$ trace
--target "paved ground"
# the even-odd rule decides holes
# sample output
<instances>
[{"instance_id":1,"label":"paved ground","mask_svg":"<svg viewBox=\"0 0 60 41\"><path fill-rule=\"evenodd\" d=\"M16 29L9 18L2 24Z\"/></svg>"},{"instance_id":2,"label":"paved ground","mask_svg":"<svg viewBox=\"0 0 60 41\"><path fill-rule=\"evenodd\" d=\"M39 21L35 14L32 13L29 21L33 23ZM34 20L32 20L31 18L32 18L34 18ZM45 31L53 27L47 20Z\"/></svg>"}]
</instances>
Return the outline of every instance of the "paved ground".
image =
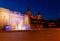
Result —
<instances>
[{"instance_id":1,"label":"paved ground","mask_svg":"<svg viewBox=\"0 0 60 41\"><path fill-rule=\"evenodd\" d=\"M48 28L50 29L46 29L37 31L24 31L12 32L0 32L0 41L60 41L60 28Z\"/></svg>"}]
</instances>

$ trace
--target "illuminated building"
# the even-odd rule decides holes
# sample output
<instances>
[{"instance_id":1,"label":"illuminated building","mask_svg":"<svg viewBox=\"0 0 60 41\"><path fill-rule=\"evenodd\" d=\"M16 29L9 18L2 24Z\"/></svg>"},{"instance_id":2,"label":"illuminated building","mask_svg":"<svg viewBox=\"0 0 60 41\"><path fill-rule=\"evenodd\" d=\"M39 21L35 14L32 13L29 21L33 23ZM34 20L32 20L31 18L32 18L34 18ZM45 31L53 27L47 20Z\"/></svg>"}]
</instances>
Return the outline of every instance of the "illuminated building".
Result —
<instances>
[{"instance_id":1,"label":"illuminated building","mask_svg":"<svg viewBox=\"0 0 60 41\"><path fill-rule=\"evenodd\" d=\"M30 18L32 14L30 8L28 8L26 14L26 16L27 14L29 18Z\"/></svg>"},{"instance_id":2,"label":"illuminated building","mask_svg":"<svg viewBox=\"0 0 60 41\"><path fill-rule=\"evenodd\" d=\"M0 8L0 27L2 28L6 25L10 26L10 30L25 30L27 25L29 27L30 27L29 23L28 19L29 20L27 15L24 15L24 17L21 13L17 14L19 12L14 12L4 8Z\"/></svg>"},{"instance_id":3,"label":"illuminated building","mask_svg":"<svg viewBox=\"0 0 60 41\"><path fill-rule=\"evenodd\" d=\"M42 17L40 13L39 11L37 16L36 16L38 20L40 19L41 21Z\"/></svg>"}]
</instances>

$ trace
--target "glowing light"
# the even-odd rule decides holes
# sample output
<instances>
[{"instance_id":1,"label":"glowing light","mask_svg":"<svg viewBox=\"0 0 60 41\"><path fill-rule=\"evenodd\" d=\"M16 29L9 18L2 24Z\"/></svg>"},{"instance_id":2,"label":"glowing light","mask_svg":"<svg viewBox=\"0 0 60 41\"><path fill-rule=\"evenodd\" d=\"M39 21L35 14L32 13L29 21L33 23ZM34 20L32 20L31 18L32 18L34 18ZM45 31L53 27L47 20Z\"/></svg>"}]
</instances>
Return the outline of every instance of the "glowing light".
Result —
<instances>
[{"instance_id":1,"label":"glowing light","mask_svg":"<svg viewBox=\"0 0 60 41\"><path fill-rule=\"evenodd\" d=\"M10 26L7 26L5 27L6 31L10 31Z\"/></svg>"},{"instance_id":2,"label":"glowing light","mask_svg":"<svg viewBox=\"0 0 60 41\"><path fill-rule=\"evenodd\" d=\"M29 25L26 25L22 28L26 28L23 30L30 30L30 29Z\"/></svg>"},{"instance_id":3,"label":"glowing light","mask_svg":"<svg viewBox=\"0 0 60 41\"><path fill-rule=\"evenodd\" d=\"M22 28L22 30L26 30L26 28Z\"/></svg>"}]
</instances>

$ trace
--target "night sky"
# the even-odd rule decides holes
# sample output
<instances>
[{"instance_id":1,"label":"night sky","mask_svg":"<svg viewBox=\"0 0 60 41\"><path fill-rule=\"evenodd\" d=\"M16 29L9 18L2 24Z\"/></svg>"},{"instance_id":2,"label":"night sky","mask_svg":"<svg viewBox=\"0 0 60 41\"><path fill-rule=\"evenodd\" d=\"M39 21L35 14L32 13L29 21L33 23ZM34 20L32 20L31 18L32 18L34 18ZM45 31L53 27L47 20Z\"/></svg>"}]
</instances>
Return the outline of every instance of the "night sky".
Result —
<instances>
[{"instance_id":1,"label":"night sky","mask_svg":"<svg viewBox=\"0 0 60 41\"><path fill-rule=\"evenodd\" d=\"M42 17L48 20L54 20L60 17L60 1L58 0L0 0L0 7L6 8L12 10L13 11L17 11L21 13L27 12L26 11L29 6L30 6L31 12L35 15L37 15L38 11L41 12Z\"/></svg>"}]
</instances>

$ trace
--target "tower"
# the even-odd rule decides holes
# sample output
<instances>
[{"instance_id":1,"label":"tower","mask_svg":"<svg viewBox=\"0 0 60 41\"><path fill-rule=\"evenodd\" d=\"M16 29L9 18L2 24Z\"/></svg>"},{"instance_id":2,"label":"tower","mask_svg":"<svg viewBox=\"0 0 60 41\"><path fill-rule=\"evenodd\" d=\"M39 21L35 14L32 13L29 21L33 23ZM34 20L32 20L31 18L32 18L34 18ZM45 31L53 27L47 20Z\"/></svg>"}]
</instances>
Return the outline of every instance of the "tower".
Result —
<instances>
[{"instance_id":1,"label":"tower","mask_svg":"<svg viewBox=\"0 0 60 41\"><path fill-rule=\"evenodd\" d=\"M42 17L40 13L41 12L38 12L37 17L37 19L42 19Z\"/></svg>"},{"instance_id":2,"label":"tower","mask_svg":"<svg viewBox=\"0 0 60 41\"><path fill-rule=\"evenodd\" d=\"M31 11L29 6L26 13L28 16L31 16Z\"/></svg>"}]
</instances>

